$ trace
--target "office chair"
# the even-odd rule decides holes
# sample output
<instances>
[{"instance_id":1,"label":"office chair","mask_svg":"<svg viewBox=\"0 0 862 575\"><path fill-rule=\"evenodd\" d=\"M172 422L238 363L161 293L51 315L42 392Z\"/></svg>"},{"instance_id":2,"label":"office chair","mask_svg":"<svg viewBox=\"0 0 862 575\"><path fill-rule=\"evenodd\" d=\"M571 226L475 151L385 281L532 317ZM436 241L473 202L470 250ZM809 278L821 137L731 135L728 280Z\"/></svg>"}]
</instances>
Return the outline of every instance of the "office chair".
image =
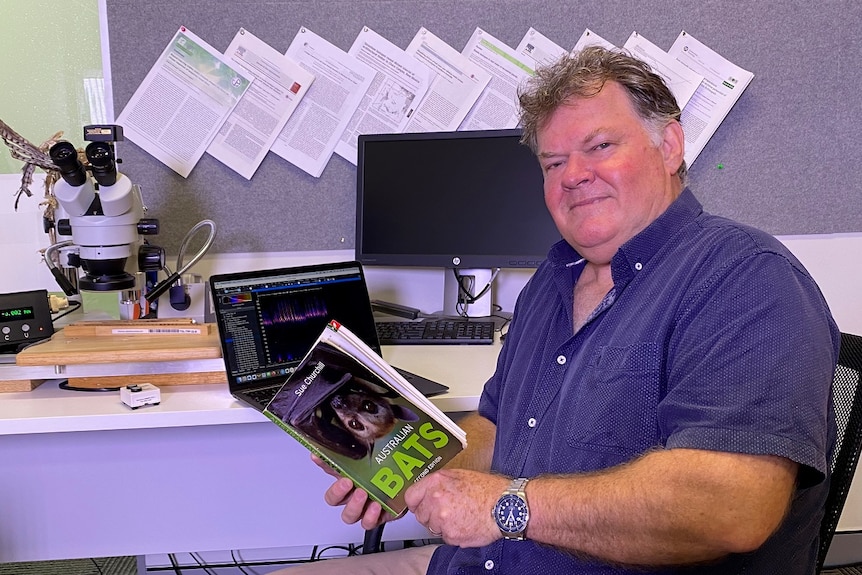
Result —
<instances>
[{"instance_id":1,"label":"office chair","mask_svg":"<svg viewBox=\"0 0 862 575\"><path fill-rule=\"evenodd\" d=\"M859 378L862 373L862 337L842 332L840 353L833 382L833 388L836 418L838 428L836 444L830 463L832 474L830 486L825 507L825 514L820 524L817 574L821 571L847 497L854 475L862 448L862 385Z\"/></svg>"}]
</instances>

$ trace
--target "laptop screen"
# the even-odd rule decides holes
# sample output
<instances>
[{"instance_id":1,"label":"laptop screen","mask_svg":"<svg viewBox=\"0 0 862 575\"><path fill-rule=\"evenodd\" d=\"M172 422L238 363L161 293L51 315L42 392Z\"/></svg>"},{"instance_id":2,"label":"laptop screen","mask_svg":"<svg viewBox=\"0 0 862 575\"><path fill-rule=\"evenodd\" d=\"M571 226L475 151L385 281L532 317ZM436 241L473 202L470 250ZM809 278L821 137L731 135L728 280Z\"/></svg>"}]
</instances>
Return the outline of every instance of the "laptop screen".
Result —
<instances>
[{"instance_id":1,"label":"laptop screen","mask_svg":"<svg viewBox=\"0 0 862 575\"><path fill-rule=\"evenodd\" d=\"M362 267L357 261L279 269L216 275L209 278L229 384L232 391L282 382L296 367L330 320L334 319L346 326L378 353L380 348Z\"/></svg>"}]
</instances>

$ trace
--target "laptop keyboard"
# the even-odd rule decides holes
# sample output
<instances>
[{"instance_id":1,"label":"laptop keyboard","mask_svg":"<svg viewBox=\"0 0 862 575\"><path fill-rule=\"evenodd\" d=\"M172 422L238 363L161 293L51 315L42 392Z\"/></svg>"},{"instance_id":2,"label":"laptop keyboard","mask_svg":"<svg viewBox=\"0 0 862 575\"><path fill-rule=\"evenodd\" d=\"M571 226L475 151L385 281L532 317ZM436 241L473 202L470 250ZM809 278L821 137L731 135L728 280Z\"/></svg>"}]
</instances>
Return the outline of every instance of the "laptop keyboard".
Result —
<instances>
[{"instance_id":1,"label":"laptop keyboard","mask_svg":"<svg viewBox=\"0 0 862 575\"><path fill-rule=\"evenodd\" d=\"M280 385L276 386L262 388L250 390L243 392L250 398L264 405L267 405L281 387Z\"/></svg>"},{"instance_id":2,"label":"laptop keyboard","mask_svg":"<svg viewBox=\"0 0 862 575\"><path fill-rule=\"evenodd\" d=\"M492 344L494 340L494 321L477 321L452 319L440 320L425 320L420 322L404 321L377 321L376 327L380 345L429 344Z\"/></svg>"}]
</instances>

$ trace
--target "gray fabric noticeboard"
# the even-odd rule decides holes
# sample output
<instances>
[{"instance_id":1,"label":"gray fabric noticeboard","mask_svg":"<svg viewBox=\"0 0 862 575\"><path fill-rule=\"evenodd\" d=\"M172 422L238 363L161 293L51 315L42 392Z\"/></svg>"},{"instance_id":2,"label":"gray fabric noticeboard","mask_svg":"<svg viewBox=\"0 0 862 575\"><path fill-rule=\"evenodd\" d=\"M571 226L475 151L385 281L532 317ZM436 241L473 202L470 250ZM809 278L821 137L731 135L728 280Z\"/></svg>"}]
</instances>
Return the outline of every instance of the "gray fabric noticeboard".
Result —
<instances>
[{"instance_id":1,"label":"gray fabric noticeboard","mask_svg":"<svg viewBox=\"0 0 862 575\"><path fill-rule=\"evenodd\" d=\"M478 26L514 48L531 26L561 46L570 50L586 27L620 46L634 30L665 50L683 30L756 76L690 170L690 185L708 211L751 224L777 235L862 232L862 212L858 200L862 186L862 88L857 69L862 57L862 4L854 0L776 1L588 0L584 1L436 0L228 0L217 2L203 0L131 2L107 0L114 106L119 114L181 24L221 51L242 26L280 51L284 52L302 25L347 51L362 27L366 25L404 49L422 25L460 51ZM355 167L335 154L320 178L314 178L270 152L250 182L206 154L186 180L128 141L117 146L124 173L141 186L151 216L161 219L162 231L153 241L176 254L183 237L196 222L209 217L220 229L212 251L221 253L352 249L355 241Z\"/></svg>"}]
</instances>

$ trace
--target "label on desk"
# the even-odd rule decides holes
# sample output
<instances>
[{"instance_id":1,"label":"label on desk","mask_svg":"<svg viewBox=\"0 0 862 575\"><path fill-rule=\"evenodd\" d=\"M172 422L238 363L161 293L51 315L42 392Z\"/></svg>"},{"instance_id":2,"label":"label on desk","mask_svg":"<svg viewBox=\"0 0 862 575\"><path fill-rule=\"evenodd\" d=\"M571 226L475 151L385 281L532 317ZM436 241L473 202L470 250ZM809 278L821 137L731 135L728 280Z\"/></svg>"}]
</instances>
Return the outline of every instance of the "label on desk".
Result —
<instances>
[{"instance_id":1,"label":"label on desk","mask_svg":"<svg viewBox=\"0 0 862 575\"><path fill-rule=\"evenodd\" d=\"M217 332L205 334L176 335L150 334L152 333L105 336L70 337L66 332L68 327L59 331L48 341L29 347L17 354L16 363L20 366L70 365L81 364L136 362L153 362L221 358L221 348Z\"/></svg>"}]
</instances>

